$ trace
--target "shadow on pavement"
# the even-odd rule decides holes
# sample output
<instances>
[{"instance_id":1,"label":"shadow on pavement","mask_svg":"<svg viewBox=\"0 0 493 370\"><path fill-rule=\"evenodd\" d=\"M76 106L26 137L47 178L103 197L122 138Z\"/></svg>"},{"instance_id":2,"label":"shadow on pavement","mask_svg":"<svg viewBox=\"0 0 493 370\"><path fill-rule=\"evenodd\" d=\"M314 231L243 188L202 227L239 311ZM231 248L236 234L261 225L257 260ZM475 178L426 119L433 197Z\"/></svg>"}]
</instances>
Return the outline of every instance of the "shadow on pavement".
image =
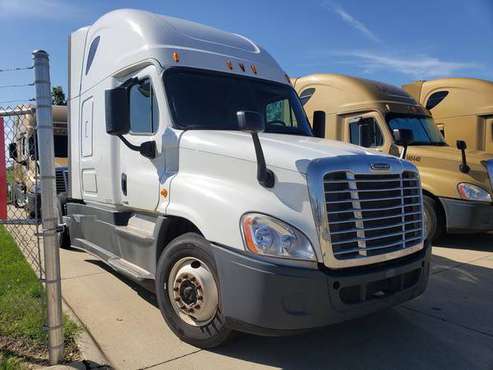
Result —
<instances>
[{"instance_id":1,"label":"shadow on pavement","mask_svg":"<svg viewBox=\"0 0 493 370\"><path fill-rule=\"evenodd\" d=\"M483 265L461 264L444 257L434 255L434 262L452 267L432 276L427 290L421 297L397 307L363 318L335 325L302 335L286 337L263 337L241 334L225 346L209 351L214 354L258 364L288 369L447 369L493 369L493 270L493 257L488 257ZM454 248L481 250L491 250L493 236L460 236L454 235L443 246ZM109 272L123 281L145 300L157 307L155 296L149 290L119 274L100 261L86 260Z\"/></svg>"},{"instance_id":2,"label":"shadow on pavement","mask_svg":"<svg viewBox=\"0 0 493 370\"><path fill-rule=\"evenodd\" d=\"M465 264L442 273L431 279L427 290L421 297L395 308L363 318L331 326L318 331L299 336L275 338L259 337L244 335L225 347L213 351L216 353L248 361L286 369L471 369L493 369L493 261L490 267L485 267ZM435 256L438 261L447 259L443 257Z\"/></svg>"},{"instance_id":3,"label":"shadow on pavement","mask_svg":"<svg viewBox=\"0 0 493 370\"><path fill-rule=\"evenodd\" d=\"M454 249L459 249L479 251L493 252L493 233L485 233L477 234L448 234L443 237L438 241L434 242L434 246L447 248Z\"/></svg>"},{"instance_id":4,"label":"shadow on pavement","mask_svg":"<svg viewBox=\"0 0 493 370\"><path fill-rule=\"evenodd\" d=\"M154 293L154 281L148 281L138 282L130 279L116 271L106 264L100 260L95 257L91 257L91 259L86 259L85 261L99 267L107 272L111 273L114 276L125 283L129 287L135 291L138 295L149 303L157 307L158 307L157 300Z\"/></svg>"}]
</instances>

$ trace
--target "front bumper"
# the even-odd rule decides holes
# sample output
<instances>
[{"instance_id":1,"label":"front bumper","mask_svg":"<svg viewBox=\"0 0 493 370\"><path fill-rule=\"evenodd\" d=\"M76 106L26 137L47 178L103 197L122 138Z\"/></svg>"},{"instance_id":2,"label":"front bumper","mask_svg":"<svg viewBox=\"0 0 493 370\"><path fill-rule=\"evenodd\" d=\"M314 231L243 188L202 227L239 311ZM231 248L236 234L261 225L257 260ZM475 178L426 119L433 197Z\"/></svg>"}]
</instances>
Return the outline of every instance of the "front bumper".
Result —
<instances>
[{"instance_id":1,"label":"front bumper","mask_svg":"<svg viewBox=\"0 0 493 370\"><path fill-rule=\"evenodd\" d=\"M219 276L223 306L222 309L228 326L236 330L263 335L283 335L325 326L358 317L396 305L419 296L425 290L429 276L431 247L427 244L421 251L409 256L375 265L341 270L297 268L278 265L260 260L219 246L213 247Z\"/></svg>"},{"instance_id":2,"label":"front bumper","mask_svg":"<svg viewBox=\"0 0 493 370\"><path fill-rule=\"evenodd\" d=\"M442 205L445 211L447 232L457 233L480 232L493 231L493 205L487 203L483 203L470 201L447 198L439 198Z\"/></svg>"}]
</instances>

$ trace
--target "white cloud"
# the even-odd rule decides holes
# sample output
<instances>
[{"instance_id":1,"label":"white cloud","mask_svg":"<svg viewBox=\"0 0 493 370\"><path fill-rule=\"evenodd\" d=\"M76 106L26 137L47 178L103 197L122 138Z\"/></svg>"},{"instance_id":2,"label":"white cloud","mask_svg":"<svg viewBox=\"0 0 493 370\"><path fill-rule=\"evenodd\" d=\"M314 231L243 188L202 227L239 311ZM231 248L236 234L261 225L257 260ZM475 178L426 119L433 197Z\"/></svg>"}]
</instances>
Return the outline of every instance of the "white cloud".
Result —
<instances>
[{"instance_id":1,"label":"white cloud","mask_svg":"<svg viewBox=\"0 0 493 370\"><path fill-rule=\"evenodd\" d=\"M340 6L334 3L328 1L321 4L325 7L333 11L346 23L351 27L359 31L369 39L373 41L378 43L382 42L380 38L373 32L362 22L350 14Z\"/></svg>"},{"instance_id":2,"label":"white cloud","mask_svg":"<svg viewBox=\"0 0 493 370\"><path fill-rule=\"evenodd\" d=\"M0 17L5 18L27 18L54 19L62 20L75 17L80 13L80 9L78 7L67 1L57 0L0 0Z\"/></svg>"},{"instance_id":3,"label":"white cloud","mask_svg":"<svg viewBox=\"0 0 493 370\"><path fill-rule=\"evenodd\" d=\"M369 73L381 70L390 70L422 79L427 78L443 77L452 75L464 70L482 68L478 64L467 62L454 62L442 60L438 58L425 55L410 56L406 57L402 56L390 56L367 51L345 51L333 53L333 55L346 58L352 58L348 62L361 66L365 71Z\"/></svg>"}]
</instances>

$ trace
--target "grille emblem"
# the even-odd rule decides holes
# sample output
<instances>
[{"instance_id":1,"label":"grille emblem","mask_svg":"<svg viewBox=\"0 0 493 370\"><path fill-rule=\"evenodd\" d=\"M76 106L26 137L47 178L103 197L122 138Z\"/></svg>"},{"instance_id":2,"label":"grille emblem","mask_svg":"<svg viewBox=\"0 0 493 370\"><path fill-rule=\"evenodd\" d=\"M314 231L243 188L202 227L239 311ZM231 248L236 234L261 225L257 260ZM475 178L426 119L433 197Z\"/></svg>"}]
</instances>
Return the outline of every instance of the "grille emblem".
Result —
<instances>
[{"instance_id":1,"label":"grille emblem","mask_svg":"<svg viewBox=\"0 0 493 370\"><path fill-rule=\"evenodd\" d=\"M390 164L386 163L372 163L370 166L371 169L377 171L389 170L390 168Z\"/></svg>"}]
</instances>

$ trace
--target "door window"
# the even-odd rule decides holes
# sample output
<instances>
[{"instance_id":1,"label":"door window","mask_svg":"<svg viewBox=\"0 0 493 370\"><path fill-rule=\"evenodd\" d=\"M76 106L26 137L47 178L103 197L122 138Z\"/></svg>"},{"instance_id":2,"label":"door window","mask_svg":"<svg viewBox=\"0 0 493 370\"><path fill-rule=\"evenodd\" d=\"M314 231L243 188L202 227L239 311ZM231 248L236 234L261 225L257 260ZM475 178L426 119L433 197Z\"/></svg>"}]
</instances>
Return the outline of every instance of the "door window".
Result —
<instances>
[{"instance_id":1,"label":"door window","mask_svg":"<svg viewBox=\"0 0 493 370\"><path fill-rule=\"evenodd\" d=\"M363 146L368 147L378 147L382 146L384 142L382 133L375 118L371 117L365 117L352 122L349 124L350 138L350 143L357 145L363 145L362 138L360 138L360 126L365 125L368 127L369 133L369 138L368 143Z\"/></svg>"},{"instance_id":2,"label":"door window","mask_svg":"<svg viewBox=\"0 0 493 370\"><path fill-rule=\"evenodd\" d=\"M150 80L147 78L140 81L136 84L130 87L130 131L134 134L151 134L156 132L158 125L158 118L159 116L156 98Z\"/></svg>"}]
</instances>

